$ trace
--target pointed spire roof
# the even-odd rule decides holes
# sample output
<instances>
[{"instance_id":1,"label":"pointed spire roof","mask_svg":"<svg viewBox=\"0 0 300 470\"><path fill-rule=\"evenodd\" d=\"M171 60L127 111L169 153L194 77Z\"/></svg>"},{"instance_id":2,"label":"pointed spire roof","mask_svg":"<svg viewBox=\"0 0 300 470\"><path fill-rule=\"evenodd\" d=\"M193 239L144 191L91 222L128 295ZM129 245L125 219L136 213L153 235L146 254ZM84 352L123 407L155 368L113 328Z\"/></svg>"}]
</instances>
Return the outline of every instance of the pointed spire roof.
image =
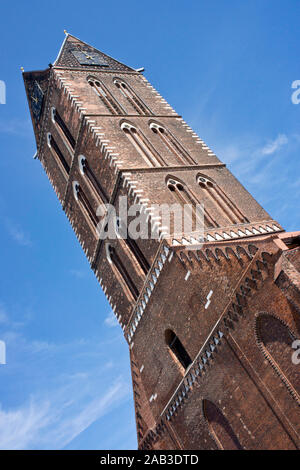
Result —
<instances>
[{"instance_id":1,"label":"pointed spire roof","mask_svg":"<svg viewBox=\"0 0 300 470\"><path fill-rule=\"evenodd\" d=\"M56 60L53 65L55 66L68 67L81 67L85 69L89 67L93 68L98 68L104 70L129 71L133 71L135 70L105 54L99 50L70 34L66 33L66 36Z\"/></svg>"}]
</instances>

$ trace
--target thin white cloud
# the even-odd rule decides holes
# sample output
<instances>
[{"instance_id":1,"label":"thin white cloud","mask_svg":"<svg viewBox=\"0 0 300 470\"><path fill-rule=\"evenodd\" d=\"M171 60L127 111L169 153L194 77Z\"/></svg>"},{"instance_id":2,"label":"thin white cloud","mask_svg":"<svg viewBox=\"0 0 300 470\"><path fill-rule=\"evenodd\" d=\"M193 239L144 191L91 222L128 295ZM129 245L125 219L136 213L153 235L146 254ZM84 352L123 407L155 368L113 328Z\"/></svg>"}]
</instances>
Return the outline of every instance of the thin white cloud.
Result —
<instances>
[{"instance_id":1,"label":"thin white cloud","mask_svg":"<svg viewBox=\"0 0 300 470\"><path fill-rule=\"evenodd\" d=\"M31 240L29 236L20 226L14 222L10 220L6 220L6 227L9 234L14 241L18 244L22 246L27 247L31 246L32 244Z\"/></svg>"},{"instance_id":2,"label":"thin white cloud","mask_svg":"<svg viewBox=\"0 0 300 470\"><path fill-rule=\"evenodd\" d=\"M70 274L78 279L84 279L82 278L86 277L86 272L82 270L75 269L71 269L70 272Z\"/></svg>"},{"instance_id":3,"label":"thin white cloud","mask_svg":"<svg viewBox=\"0 0 300 470\"><path fill-rule=\"evenodd\" d=\"M264 187L268 187L268 182L274 184L274 177L276 181L282 180L286 177L285 166L280 170L287 152L296 151L299 147L300 140L298 135L291 135L279 134L275 139L269 140L267 144L262 146L257 138L241 138L227 146L219 146L216 153L224 162L231 165L233 173L239 178L243 179L248 184L257 184L264 183ZM279 151L284 145L286 147L284 156L279 153L280 159L268 158L272 155Z\"/></svg>"},{"instance_id":4,"label":"thin white cloud","mask_svg":"<svg viewBox=\"0 0 300 470\"><path fill-rule=\"evenodd\" d=\"M279 133L275 139L260 138L259 136L241 136L227 144L223 142L215 142L215 148L217 156L225 163L229 163L231 171L254 197L270 214L275 219L282 223L287 230L294 230L299 224L299 220L298 202L300 195L300 187L297 169L299 166L297 156L299 152L300 142L300 135L296 133ZM281 188L285 188L283 192ZM287 164L287 159L290 164Z\"/></svg>"},{"instance_id":5,"label":"thin white cloud","mask_svg":"<svg viewBox=\"0 0 300 470\"><path fill-rule=\"evenodd\" d=\"M63 448L92 424L111 410L112 406L119 404L129 392L129 388L121 379L107 390L104 395L98 398L92 400L78 413L73 415L59 423L58 426L54 426L53 431L53 439L49 436L51 441L53 442L57 441L57 448Z\"/></svg>"},{"instance_id":6,"label":"thin white cloud","mask_svg":"<svg viewBox=\"0 0 300 470\"><path fill-rule=\"evenodd\" d=\"M22 406L18 409L5 411L1 409L0 412L0 420L1 424L0 429L0 450L7 450L28 449L35 440L39 434L51 421L50 406L50 402L36 403L31 400L29 404Z\"/></svg>"},{"instance_id":7,"label":"thin white cloud","mask_svg":"<svg viewBox=\"0 0 300 470\"><path fill-rule=\"evenodd\" d=\"M1 335L1 339L5 340L10 360L6 366L8 375L6 385L9 389L13 385L18 391L18 404L22 396L21 406L7 406L4 393L1 398L0 409L0 449L62 449L99 419L98 427L105 427L106 415L125 403L131 395L130 381L123 372L123 367L114 367L112 356L115 346L116 338L109 338L107 342L88 338L78 338L68 343L54 343L42 340L28 340L22 333L10 329ZM6 308L3 307L3 320L6 321ZM28 376L33 377L29 385L26 380ZM21 394L18 388L24 384ZM7 325L11 326L10 319Z\"/></svg>"},{"instance_id":8,"label":"thin white cloud","mask_svg":"<svg viewBox=\"0 0 300 470\"><path fill-rule=\"evenodd\" d=\"M269 155L273 154L279 150L282 146L286 145L289 141L286 135L284 134L279 134L275 139L269 142L261 149L261 153L264 155Z\"/></svg>"},{"instance_id":9,"label":"thin white cloud","mask_svg":"<svg viewBox=\"0 0 300 470\"><path fill-rule=\"evenodd\" d=\"M26 137L30 136L31 139L32 126L30 120L11 119L11 120L4 119L0 119L0 133L7 134L11 134Z\"/></svg>"},{"instance_id":10,"label":"thin white cloud","mask_svg":"<svg viewBox=\"0 0 300 470\"><path fill-rule=\"evenodd\" d=\"M83 407L77 407L77 400L67 400L69 392L67 388L58 392L57 396L50 400L31 398L30 402L16 409L5 410L0 409L0 450L53 449L62 449L81 433L111 410L113 406L120 404L129 393L129 387L120 378L116 383L107 388L101 396L88 401ZM54 400L59 397L59 404ZM64 397L63 401L60 400Z\"/></svg>"},{"instance_id":11,"label":"thin white cloud","mask_svg":"<svg viewBox=\"0 0 300 470\"><path fill-rule=\"evenodd\" d=\"M0 304L0 324L7 324L8 322L9 321L7 312L3 304L1 302Z\"/></svg>"},{"instance_id":12,"label":"thin white cloud","mask_svg":"<svg viewBox=\"0 0 300 470\"><path fill-rule=\"evenodd\" d=\"M116 318L116 317L112 311L110 311L110 312L107 316L104 321L105 325L109 327L114 327L118 326L118 322Z\"/></svg>"},{"instance_id":13,"label":"thin white cloud","mask_svg":"<svg viewBox=\"0 0 300 470\"><path fill-rule=\"evenodd\" d=\"M26 321L26 312L24 313L27 307L22 306L24 305L18 306L16 303L13 309L8 309L4 302L0 301L0 324L2 331L2 337L4 334L7 340L13 340L20 335L15 331L21 328L25 325ZM18 317L18 312L19 307L22 312L22 318ZM13 319L17 317L17 320ZM5 339L4 337L0 339Z\"/></svg>"}]
</instances>

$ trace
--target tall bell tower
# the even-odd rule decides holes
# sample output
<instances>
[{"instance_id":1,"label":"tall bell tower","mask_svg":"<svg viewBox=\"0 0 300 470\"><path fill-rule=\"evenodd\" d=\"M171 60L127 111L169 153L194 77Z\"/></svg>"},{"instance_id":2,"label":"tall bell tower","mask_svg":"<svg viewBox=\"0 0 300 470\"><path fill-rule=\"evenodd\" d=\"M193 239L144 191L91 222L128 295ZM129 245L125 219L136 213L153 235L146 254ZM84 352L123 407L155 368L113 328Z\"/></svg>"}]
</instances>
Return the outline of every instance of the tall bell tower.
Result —
<instances>
[{"instance_id":1,"label":"tall bell tower","mask_svg":"<svg viewBox=\"0 0 300 470\"><path fill-rule=\"evenodd\" d=\"M300 369L298 352L300 335L300 233L286 233L277 221L272 219L209 148L152 86L141 73L119 62L68 33L55 62L47 70L23 73L37 146L36 158L40 160L97 278L120 324L129 347L139 449L295 449L300 447ZM167 230L162 216L155 208L162 205L192 206L192 221L197 219L196 205L203 204L203 231L176 230L174 224ZM125 198L129 207L135 205L138 209L136 215L155 236L134 238L126 228L126 236L121 236L125 225L119 202ZM115 236L99 237L100 208L108 204L116 209ZM135 223L132 213L128 218Z\"/></svg>"}]
</instances>

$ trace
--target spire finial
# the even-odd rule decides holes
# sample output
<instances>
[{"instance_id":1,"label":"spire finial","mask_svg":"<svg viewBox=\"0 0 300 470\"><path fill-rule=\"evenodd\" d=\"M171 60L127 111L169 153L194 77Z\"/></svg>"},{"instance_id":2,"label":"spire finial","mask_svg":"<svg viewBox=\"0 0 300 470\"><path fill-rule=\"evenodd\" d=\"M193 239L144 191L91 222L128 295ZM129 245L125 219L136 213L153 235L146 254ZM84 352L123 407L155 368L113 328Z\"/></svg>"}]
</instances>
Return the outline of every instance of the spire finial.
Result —
<instances>
[{"instance_id":1,"label":"spire finial","mask_svg":"<svg viewBox=\"0 0 300 470\"><path fill-rule=\"evenodd\" d=\"M24 67L20 67L21 71L24 72Z\"/></svg>"},{"instance_id":2,"label":"spire finial","mask_svg":"<svg viewBox=\"0 0 300 470\"><path fill-rule=\"evenodd\" d=\"M64 30L64 34L67 35L68 34L66 30Z\"/></svg>"}]
</instances>

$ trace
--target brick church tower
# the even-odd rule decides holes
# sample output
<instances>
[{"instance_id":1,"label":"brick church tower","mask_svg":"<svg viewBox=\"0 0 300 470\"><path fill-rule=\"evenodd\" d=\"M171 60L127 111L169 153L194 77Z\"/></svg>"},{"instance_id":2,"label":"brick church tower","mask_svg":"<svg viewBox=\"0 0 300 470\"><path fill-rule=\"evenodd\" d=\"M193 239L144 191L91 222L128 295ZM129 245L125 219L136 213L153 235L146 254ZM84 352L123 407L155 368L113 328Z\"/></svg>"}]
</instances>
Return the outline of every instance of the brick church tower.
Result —
<instances>
[{"instance_id":1,"label":"brick church tower","mask_svg":"<svg viewBox=\"0 0 300 470\"><path fill-rule=\"evenodd\" d=\"M117 61L71 35L67 34L57 59L47 70L23 73L37 146L37 157L41 162L97 278L106 295L119 322L129 347L139 449L297 449L300 445L300 353L300 233L286 233L277 221L273 220L236 179L219 159L151 85L141 73ZM153 206L161 204L204 204L204 230L202 234L172 231L168 233ZM157 237L136 239L119 235L123 222L119 212L119 200L128 197L128 205L138 204L138 214ZM114 206L118 215L115 226L116 236L108 239L99 236L97 229L100 219L98 207L109 203Z\"/></svg>"}]
</instances>

